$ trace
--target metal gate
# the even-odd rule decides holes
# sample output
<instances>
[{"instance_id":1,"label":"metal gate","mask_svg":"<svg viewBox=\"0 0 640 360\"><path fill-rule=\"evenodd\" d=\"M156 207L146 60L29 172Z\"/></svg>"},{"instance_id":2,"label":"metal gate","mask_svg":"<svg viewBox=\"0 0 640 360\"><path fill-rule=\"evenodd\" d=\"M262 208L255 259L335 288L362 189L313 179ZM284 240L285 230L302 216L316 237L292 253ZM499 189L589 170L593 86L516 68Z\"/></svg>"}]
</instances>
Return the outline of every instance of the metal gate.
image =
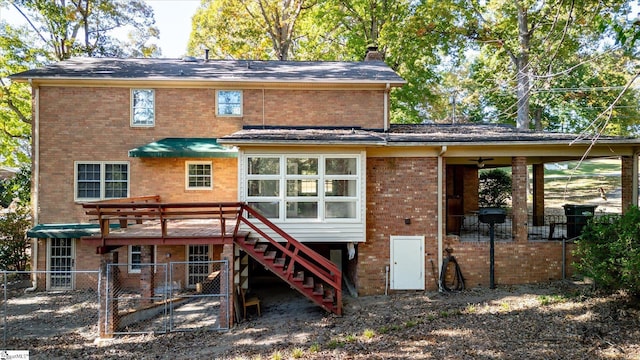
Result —
<instances>
[{"instance_id":1,"label":"metal gate","mask_svg":"<svg viewBox=\"0 0 640 360\"><path fill-rule=\"evenodd\" d=\"M104 329L107 334L124 334L161 333L181 331L228 329L229 319L229 276L228 261L193 261L150 264L135 264L140 270L140 276L145 280L129 275L124 277L131 264L111 264L107 265L104 314ZM192 285L194 269L201 274Z\"/></svg>"}]
</instances>

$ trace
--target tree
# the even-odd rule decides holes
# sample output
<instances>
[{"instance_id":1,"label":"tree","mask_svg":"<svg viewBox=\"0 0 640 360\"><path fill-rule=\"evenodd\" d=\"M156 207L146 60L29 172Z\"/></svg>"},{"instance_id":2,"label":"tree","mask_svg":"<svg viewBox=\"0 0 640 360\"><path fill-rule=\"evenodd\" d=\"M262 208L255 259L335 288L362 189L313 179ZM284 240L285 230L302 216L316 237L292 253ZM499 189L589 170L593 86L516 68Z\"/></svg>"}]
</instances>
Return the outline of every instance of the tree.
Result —
<instances>
[{"instance_id":1,"label":"tree","mask_svg":"<svg viewBox=\"0 0 640 360\"><path fill-rule=\"evenodd\" d=\"M25 165L12 177L0 181L0 205L7 208L16 198L19 206L28 207L31 200L31 169L30 165Z\"/></svg>"},{"instance_id":2,"label":"tree","mask_svg":"<svg viewBox=\"0 0 640 360\"><path fill-rule=\"evenodd\" d=\"M28 84L19 84L11 82L6 78L10 75L41 64L41 60L46 54L39 49L30 46L34 40L27 30L14 28L0 21L0 145L0 157L6 165L15 166L28 162L29 153L28 149L31 130L31 93Z\"/></svg>"},{"instance_id":3,"label":"tree","mask_svg":"<svg viewBox=\"0 0 640 360\"><path fill-rule=\"evenodd\" d=\"M483 207L505 207L507 203L507 200L511 198L512 182L510 175L500 169L494 169L486 171L481 171L479 179L479 204Z\"/></svg>"},{"instance_id":4,"label":"tree","mask_svg":"<svg viewBox=\"0 0 640 360\"><path fill-rule=\"evenodd\" d=\"M152 45L147 49L146 41L158 35L158 30L154 26L155 22L153 14L153 9L142 0L14 0L9 3L20 13L30 28L37 36L48 51L51 58L55 60L63 60L75 56L102 56L125 57L131 55L125 51L130 48L121 40L117 36L116 30L129 30L129 34L135 37L135 42L141 47L136 50L142 53L152 53L156 46Z\"/></svg>"},{"instance_id":5,"label":"tree","mask_svg":"<svg viewBox=\"0 0 640 360\"><path fill-rule=\"evenodd\" d=\"M307 9L314 5L315 1L301 0L209 0L203 2L193 18L193 27L188 46L188 53L195 55L202 53L202 48L209 49L215 58L256 59L268 59L287 60L294 57L298 35L297 23Z\"/></svg>"},{"instance_id":6,"label":"tree","mask_svg":"<svg viewBox=\"0 0 640 360\"><path fill-rule=\"evenodd\" d=\"M630 78L629 67L615 69L606 65L613 57L630 61L617 47L611 45L612 36L610 19L624 16L629 10L628 2L620 0L607 3L557 0L550 2L535 2L523 0L516 1L460 2L458 6L467 8L466 17L460 18L449 33L459 32L468 41L467 49L478 49L479 55L473 62L472 72L475 88L473 93L478 94L478 105L473 111L475 120L491 118L501 122L515 122L519 129L529 129L531 120L536 121L536 129L542 129L543 118L552 129L561 127L554 122L562 118L561 114L570 112L574 116L576 109L588 104L594 109L606 101L614 101L618 94L611 93L603 98L601 92L584 92L580 95L587 101L568 101L562 99L567 93L551 93L555 89L621 88ZM594 81L583 76L574 76L580 73L603 74ZM578 118L585 116L592 120L598 116L586 111L578 111ZM458 31L460 26L466 28L465 32Z\"/></svg>"},{"instance_id":7,"label":"tree","mask_svg":"<svg viewBox=\"0 0 640 360\"><path fill-rule=\"evenodd\" d=\"M28 257L27 250L29 246L29 241L26 235L27 230L31 225L31 221L29 216L28 209L19 207L16 211L8 212L0 216L0 270L25 271L28 261Z\"/></svg>"}]
</instances>

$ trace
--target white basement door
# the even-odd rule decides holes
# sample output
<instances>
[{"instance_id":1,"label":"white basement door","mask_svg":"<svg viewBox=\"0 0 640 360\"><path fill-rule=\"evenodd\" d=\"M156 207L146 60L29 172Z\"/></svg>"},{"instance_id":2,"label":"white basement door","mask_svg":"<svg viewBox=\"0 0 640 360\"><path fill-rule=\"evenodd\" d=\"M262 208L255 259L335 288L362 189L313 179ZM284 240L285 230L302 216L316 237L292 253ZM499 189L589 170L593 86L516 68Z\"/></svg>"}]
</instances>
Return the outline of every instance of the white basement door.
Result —
<instances>
[{"instance_id":1,"label":"white basement door","mask_svg":"<svg viewBox=\"0 0 640 360\"><path fill-rule=\"evenodd\" d=\"M425 290L424 263L424 236L391 236L390 247L391 254L390 255L391 260L390 273L390 288L394 290Z\"/></svg>"}]
</instances>

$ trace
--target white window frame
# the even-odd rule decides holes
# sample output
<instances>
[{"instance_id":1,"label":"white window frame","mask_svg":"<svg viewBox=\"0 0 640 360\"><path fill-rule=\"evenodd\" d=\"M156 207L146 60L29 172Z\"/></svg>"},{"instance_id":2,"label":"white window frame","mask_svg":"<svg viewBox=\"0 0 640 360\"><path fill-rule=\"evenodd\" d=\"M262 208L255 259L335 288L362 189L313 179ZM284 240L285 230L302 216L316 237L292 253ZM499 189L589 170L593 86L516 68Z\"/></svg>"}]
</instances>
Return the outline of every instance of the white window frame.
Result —
<instances>
[{"instance_id":1,"label":"white window frame","mask_svg":"<svg viewBox=\"0 0 640 360\"><path fill-rule=\"evenodd\" d=\"M363 155L359 153L349 154L316 153L290 154L278 154L258 153L254 154L244 153L243 158L243 164L241 176L243 182L242 191L243 201L251 203L271 203L278 202L279 217L270 219L281 222L294 223L314 222L335 223L345 223L360 222L362 218L362 188L364 181L364 169L362 169ZM287 158L318 158L318 175L287 175ZM318 203L318 214L316 218L287 218L286 214L288 201L313 201ZM276 175L255 175L249 174L249 158L278 158L280 163L280 173ZM356 180L356 196L344 197L325 196L325 180ZM325 170L325 163L327 158L348 158L356 160L356 174L334 175L326 175ZM305 179L317 179L318 188L316 196L287 196L287 180L303 180ZM248 185L251 180L275 180L279 180L279 196L248 196ZM342 202L354 202L355 210L355 218L331 218L326 216L325 207L327 202Z\"/></svg>"},{"instance_id":2,"label":"white window frame","mask_svg":"<svg viewBox=\"0 0 640 360\"><path fill-rule=\"evenodd\" d=\"M136 264L142 264L142 256L141 252L142 248L141 245L128 245L128 272L131 273L141 273L141 269L139 268L132 267ZM133 247L136 246L140 248L141 249L135 253L140 253L140 263L134 263L133 260L133 253L134 255Z\"/></svg>"},{"instance_id":3,"label":"white window frame","mask_svg":"<svg viewBox=\"0 0 640 360\"><path fill-rule=\"evenodd\" d=\"M185 164L185 190L213 190L213 165L211 161L186 161ZM190 178L189 169L190 165L208 165L210 168L209 182L209 186L190 186L189 183Z\"/></svg>"},{"instance_id":4,"label":"white window frame","mask_svg":"<svg viewBox=\"0 0 640 360\"><path fill-rule=\"evenodd\" d=\"M215 100L216 104L216 116L219 117L242 117L243 115L243 95L244 95L242 90L234 89L222 89L220 90L216 90L216 95ZM221 114L220 111L220 93L223 92L238 92L240 95L240 102L238 106L239 106L240 112L239 114Z\"/></svg>"},{"instance_id":5,"label":"white window frame","mask_svg":"<svg viewBox=\"0 0 640 360\"><path fill-rule=\"evenodd\" d=\"M142 258L141 253L142 245L128 245L128 273L138 274L141 273L141 269L137 269L133 268L134 263L133 262L133 252L132 250L133 246L139 246L140 248L140 255ZM154 262L157 263L157 246L155 245L151 245L153 246L153 250L152 251L154 255ZM154 272L157 272L157 267L158 266L154 265ZM138 264L142 264L142 260L141 262Z\"/></svg>"},{"instance_id":6,"label":"white window frame","mask_svg":"<svg viewBox=\"0 0 640 360\"><path fill-rule=\"evenodd\" d=\"M130 127L139 127L143 128L147 127L154 127L155 125L156 104L155 95L155 89L138 88L134 88L136 89L131 89L130 94ZM151 91L152 99L153 104L152 105L153 116L150 124L135 123L135 110L134 95L136 91Z\"/></svg>"},{"instance_id":7,"label":"white window frame","mask_svg":"<svg viewBox=\"0 0 640 360\"><path fill-rule=\"evenodd\" d=\"M105 171L106 165L127 165L127 181L126 179L127 186L125 199L130 196L131 174L131 167L129 161L74 161L74 201L89 201L111 199L115 199L110 197L109 198L105 197L106 187ZM100 165L100 197L78 197L78 165Z\"/></svg>"}]
</instances>

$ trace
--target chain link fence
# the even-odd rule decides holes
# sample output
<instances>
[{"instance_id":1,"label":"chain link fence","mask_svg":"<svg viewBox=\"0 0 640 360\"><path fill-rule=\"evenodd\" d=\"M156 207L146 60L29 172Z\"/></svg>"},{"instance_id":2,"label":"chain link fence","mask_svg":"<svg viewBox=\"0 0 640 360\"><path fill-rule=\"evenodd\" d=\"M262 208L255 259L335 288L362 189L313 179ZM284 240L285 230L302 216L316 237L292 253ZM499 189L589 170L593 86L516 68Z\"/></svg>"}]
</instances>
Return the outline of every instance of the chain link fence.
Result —
<instances>
[{"instance_id":1,"label":"chain link fence","mask_svg":"<svg viewBox=\"0 0 640 360\"><path fill-rule=\"evenodd\" d=\"M60 337L78 336L91 340L99 336L102 328L106 335L153 333L164 333L172 331L217 330L228 329L230 312L229 271L229 261L203 261L199 262L178 262L155 264L108 264L103 275L99 270L89 271L0 271L0 332L5 350L24 349L33 339Z\"/></svg>"},{"instance_id":2,"label":"chain link fence","mask_svg":"<svg viewBox=\"0 0 640 360\"><path fill-rule=\"evenodd\" d=\"M52 337L71 334L77 336L96 337L99 314L99 298L100 280L99 271L1 271L0 276L0 282L3 292L0 307L0 328L2 332L4 349L24 349L24 343L33 339L44 337Z\"/></svg>"},{"instance_id":3,"label":"chain link fence","mask_svg":"<svg viewBox=\"0 0 640 360\"><path fill-rule=\"evenodd\" d=\"M228 261L197 261L195 262L172 262L170 269L170 284L180 284L181 279L186 279L185 286L173 286L171 290L171 298L176 300L171 302L169 309L170 313L170 331L189 331L202 329L217 330L228 328L229 320L229 292L227 288L229 283Z\"/></svg>"}]
</instances>

